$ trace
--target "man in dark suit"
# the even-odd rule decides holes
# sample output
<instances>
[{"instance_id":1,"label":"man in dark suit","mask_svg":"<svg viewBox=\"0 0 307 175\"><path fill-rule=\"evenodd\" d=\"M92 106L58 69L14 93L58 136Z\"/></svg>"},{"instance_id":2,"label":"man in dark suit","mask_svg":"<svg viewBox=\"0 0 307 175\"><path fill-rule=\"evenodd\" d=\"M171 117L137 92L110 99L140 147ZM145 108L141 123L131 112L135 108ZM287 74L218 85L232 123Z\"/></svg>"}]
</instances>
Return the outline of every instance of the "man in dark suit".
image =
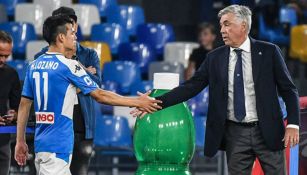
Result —
<instances>
[{"instance_id":1,"label":"man in dark suit","mask_svg":"<svg viewBox=\"0 0 307 175\"><path fill-rule=\"evenodd\" d=\"M238 5L231 5L221 10L218 15L220 19L221 33L225 45L218 48L208 53L207 57L204 62L191 79L164 95L156 98L162 101L162 107L165 108L187 100L196 95L208 85L210 86L209 95L209 107L207 119L204 154L208 156L214 156L219 149L226 151L229 173L233 175L240 174L250 174L255 158L259 158L262 167L266 175L280 175L286 173L285 166L284 147L296 145L299 141L299 110L298 93L296 88L291 79L280 50L276 45L269 43L252 39L248 36L251 25L251 12L247 7ZM282 97L286 104L288 125L284 126L283 118L279 104L278 95ZM141 109L137 109L131 113L137 115L144 114Z\"/></svg>"}]
</instances>

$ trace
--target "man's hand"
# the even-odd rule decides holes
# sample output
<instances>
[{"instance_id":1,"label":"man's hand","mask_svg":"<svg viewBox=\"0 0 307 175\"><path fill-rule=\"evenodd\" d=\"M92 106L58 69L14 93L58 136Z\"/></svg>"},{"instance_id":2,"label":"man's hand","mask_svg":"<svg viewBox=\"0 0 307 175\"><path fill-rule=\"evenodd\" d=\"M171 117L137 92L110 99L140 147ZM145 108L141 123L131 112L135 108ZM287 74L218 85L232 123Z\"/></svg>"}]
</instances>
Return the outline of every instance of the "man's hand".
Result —
<instances>
[{"instance_id":1,"label":"man's hand","mask_svg":"<svg viewBox=\"0 0 307 175\"><path fill-rule=\"evenodd\" d=\"M94 75L94 74L98 73L96 72L96 68L92 66L90 66L84 69Z\"/></svg>"},{"instance_id":2,"label":"man's hand","mask_svg":"<svg viewBox=\"0 0 307 175\"><path fill-rule=\"evenodd\" d=\"M154 98L149 97L149 95L151 92L152 91L148 91L144 94L139 92L136 93L140 96L137 99L139 104L138 105L137 107L140 109L141 109L146 112L151 113L152 113L158 110L158 109L162 109L162 107L158 105L158 103L162 103L163 102L159 100L155 100Z\"/></svg>"},{"instance_id":3,"label":"man's hand","mask_svg":"<svg viewBox=\"0 0 307 175\"><path fill-rule=\"evenodd\" d=\"M8 114L1 117L0 118L0 127L1 125L4 126L11 123L17 119L16 113L17 114L15 110L10 110L6 113Z\"/></svg>"},{"instance_id":4,"label":"man's hand","mask_svg":"<svg viewBox=\"0 0 307 175\"><path fill-rule=\"evenodd\" d=\"M12 122L17 120L17 114L15 110L8 110L7 114L9 114L5 117L5 121L7 124L12 123Z\"/></svg>"},{"instance_id":5,"label":"man's hand","mask_svg":"<svg viewBox=\"0 0 307 175\"><path fill-rule=\"evenodd\" d=\"M132 117L137 117L141 118L145 116L148 112L144 111L144 109L136 108L129 113L132 115L134 116Z\"/></svg>"},{"instance_id":6,"label":"man's hand","mask_svg":"<svg viewBox=\"0 0 307 175\"><path fill-rule=\"evenodd\" d=\"M284 143L284 145L286 148L289 144L291 148L292 147L298 144L299 142L299 130L295 128L286 128L285 135L283 139Z\"/></svg>"},{"instance_id":7,"label":"man's hand","mask_svg":"<svg viewBox=\"0 0 307 175\"><path fill-rule=\"evenodd\" d=\"M0 126L5 126L6 124L6 120L4 118L0 117Z\"/></svg>"},{"instance_id":8,"label":"man's hand","mask_svg":"<svg viewBox=\"0 0 307 175\"><path fill-rule=\"evenodd\" d=\"M28 157L28 148L27 144L23 141L19 141L21 142L17 142L15 148L15 157L14 155L16 162L17 160L18 165L22 166L26 165L26 161Z\"/></svg>"},{"instance_id":9,"label":"man's hand","mask_svg":"<svg viewBox=\"0 0 307 175\"><path fill-rule=\"evenodd\" d=\"M141 118L148 113L151 113L157 111L158 109L162 109L162 107L158 105L158 103L162 103L162 101L156 100L153 98L149 97L149 93L150 95L151 91L149 91L144 94L139 92L136 93L140 96L138 97L141 101L141 105L129 113L132 114L134 118L135 117L139 116ZM149 105L149 110L146 106L145 108L146 103L144 102L148 101ZM149 102L152 100L155 100L152 102L154 102L153 104Z\"/></svg>"}]
</instances>

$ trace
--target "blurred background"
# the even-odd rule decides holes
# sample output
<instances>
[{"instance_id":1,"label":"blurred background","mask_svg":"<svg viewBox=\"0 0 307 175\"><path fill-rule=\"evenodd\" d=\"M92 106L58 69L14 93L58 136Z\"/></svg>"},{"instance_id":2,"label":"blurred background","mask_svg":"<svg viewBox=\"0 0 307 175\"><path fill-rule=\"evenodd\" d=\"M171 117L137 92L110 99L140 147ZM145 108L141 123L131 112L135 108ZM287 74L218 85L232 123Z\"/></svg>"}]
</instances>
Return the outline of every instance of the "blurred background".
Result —
<instances>
[{"instance_id":1,"label":"blurred background","mask_svg":"<svg viewBox=\"0 0 307 175\"><path fill-rule=\"evenodd\" d=\"M34 60L34 55L48 44L42 39L42 28L44 20L51 15L52 11L62 6L67 6L74 9L78 18L79 27L77 37L81 45L95 49L99 56L102 73L102 88L116 92L123 95L136 95L137 90L143 92L152 89L152 81L154 72L170 72L179 73L181 82L189 78L197 68L208 51L219 46L223 45L219 31L219 20L217 16L218 11L231 4L239 4L248 6L253 12L252 26L250 36L254 38L271 42L279 46L282 50L286 63L301 96L307 95L307 31L307 0L0 0L0 29L9 32L13 37L14 41L13 54L8 63L17 70L22 83L28 63ZM129 113L131 109L123 107L113 107L96 104L97 121L95 139L94 137L95 150L92 155L89 174L133 174L137 167L137 163L133 154L132 137L135 119L131 117ZM208 90L206 89L188 102L194 117L196 129L196 151L190 167L193 174L224 174L224 162L223 155L219 153L216 157L211 159L203 157L202 150L204 143L204 133L208 102ZM34 174L33 157L28 166L21 168L17 166L15 160L12 159L11 174ZM28 135L28 141L33 139L33 135ZM111 133L117 133L115 141ZM13 140L12 146L16 145Z\"/></svg>"}]
</instances>

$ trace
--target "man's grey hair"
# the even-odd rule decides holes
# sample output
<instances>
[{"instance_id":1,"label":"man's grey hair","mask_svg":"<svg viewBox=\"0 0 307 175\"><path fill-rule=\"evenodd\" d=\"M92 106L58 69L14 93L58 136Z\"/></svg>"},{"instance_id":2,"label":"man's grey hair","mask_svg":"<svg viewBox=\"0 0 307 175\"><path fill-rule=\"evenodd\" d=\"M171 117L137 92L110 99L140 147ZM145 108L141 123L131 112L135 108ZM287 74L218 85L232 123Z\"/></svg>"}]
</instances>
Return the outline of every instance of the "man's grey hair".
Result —
<instances>
[{"instance_id":1,"label":"man's grey hair","mask_svg":"<svg viewBox=\"0 0 307 175\"><path fill-rule=\"evenodd\" d=\"M247 25L247 33L249 33L251 28L252 18L251 20L252 13L250 9L246 6L240 5L233 5L226 7L218 12L218 17L220 18L224 15L230 13L234 14L236 17L238 19L246 23Z\"/></svg>"}]
</instances>

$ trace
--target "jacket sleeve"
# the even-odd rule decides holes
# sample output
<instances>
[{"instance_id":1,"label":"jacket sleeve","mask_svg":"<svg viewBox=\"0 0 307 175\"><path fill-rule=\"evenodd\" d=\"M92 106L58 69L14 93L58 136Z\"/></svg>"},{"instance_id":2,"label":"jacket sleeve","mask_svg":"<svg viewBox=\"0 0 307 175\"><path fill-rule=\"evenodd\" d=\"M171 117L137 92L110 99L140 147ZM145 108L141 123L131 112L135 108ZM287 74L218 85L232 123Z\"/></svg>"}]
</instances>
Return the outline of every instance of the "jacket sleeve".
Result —
<instances>
[{"instance_id":1,"label":"jacket sleeve","mask_svg":"<svg viewBox=\"0 0 307 175\"><path fill-rule=\"evenodd\" d=\"M162 108L166 108L173 105L186 101L191 98L198 94L200 92L208 85L209 81L209 58L207 58L202 64L199 69L198 69L190 80L188 80L181 85L175 88L169 92L161 96L155 98L162 101L162 105L161 103Z\"/></svg>"},{"instance_id":2,"label":"jacket sleeve","mask_svg":"<svg viewBox=\"0 0 307 175\"><path fill-rule=\"evenodd\" d=\"M44 54L48 51L48 46L47 46L43 48L42 49L42 50L36 54L34 56L34 60L35 60L40 56Z\"/></svg>"},{"instance_id":3,"label":"jacket sleeve","mask_svg":"<svg viewBox=\"0 0 307 175\"><path fill-rule=\"evenodd\" d=\"M299 118L300 114L299 110L299 99L298 92L291 78L283 58L281 52L281 51L278 46L275 46L274 51L274 76L276 81L279 94L280 94L285 102L288 116L287 115L288 124L292 124L299 125Z\"/></svg>"},{"instance_id":4,"label":"jacket sleeve","mask_svg":"<svg viewBox=\"0 0 307 175\"><path fill-rule=\"evenodd\" d=\"M94 74L94 75L88 72L87 72L91 78L91 79L95 81L98 86L101 87L101 72L99 59L97 54L95 50L91 49L90 50L89 56L90 56L89 60L90 64L89 65L93 66L96 70L96 74Z\"/></svg>"}]
</instances>

